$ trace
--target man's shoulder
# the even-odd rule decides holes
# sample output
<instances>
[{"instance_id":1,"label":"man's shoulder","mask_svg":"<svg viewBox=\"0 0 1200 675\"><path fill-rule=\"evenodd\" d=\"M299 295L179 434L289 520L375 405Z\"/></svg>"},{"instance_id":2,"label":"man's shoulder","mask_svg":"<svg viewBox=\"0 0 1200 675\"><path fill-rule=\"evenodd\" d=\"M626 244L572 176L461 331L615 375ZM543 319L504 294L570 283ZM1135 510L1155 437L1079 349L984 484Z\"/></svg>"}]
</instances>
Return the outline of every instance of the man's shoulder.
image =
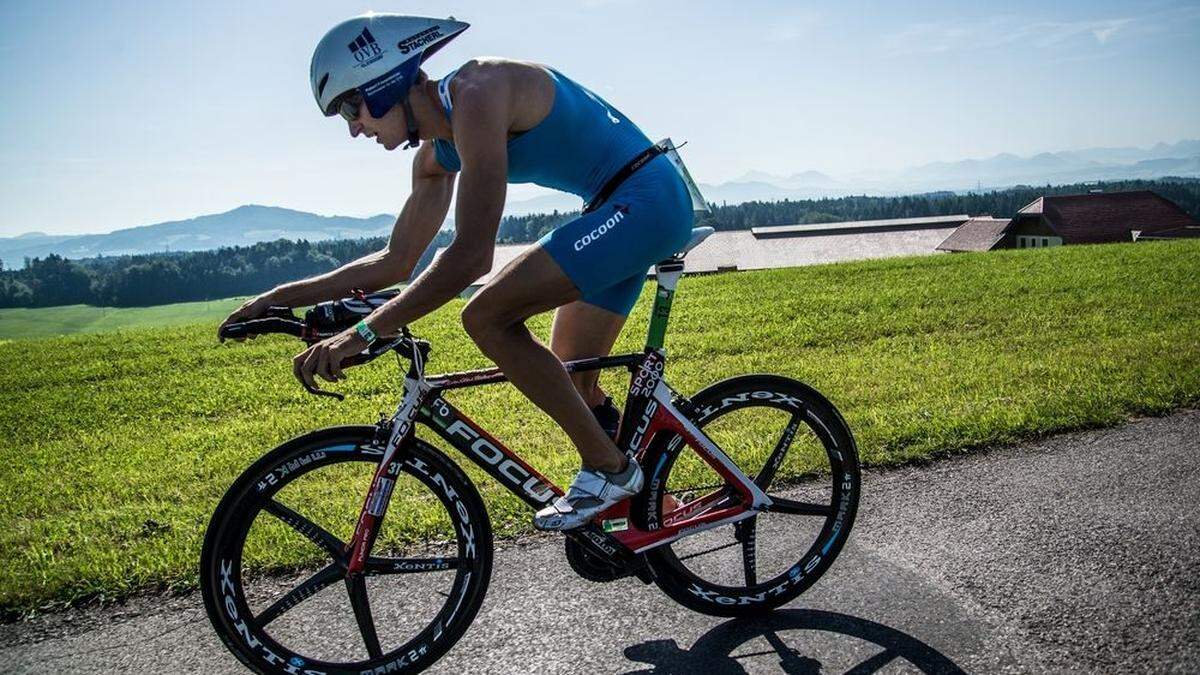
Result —
<instances>
[{"instance_id":1,"label":"man's shoulder","mask_svg":"<svg viewBox=\"0 0 1200 675\"><path fill-rule=\"evenodd\" d=\"M482 87L487 88L501 86L508 87L520 84L523 80L545 74L547 67L537 63L492 56L482 56L469 59L449 75L452 79L450 85L453 93L457 93L462 89L468 87Z\"/></svg>"}]
</instances>

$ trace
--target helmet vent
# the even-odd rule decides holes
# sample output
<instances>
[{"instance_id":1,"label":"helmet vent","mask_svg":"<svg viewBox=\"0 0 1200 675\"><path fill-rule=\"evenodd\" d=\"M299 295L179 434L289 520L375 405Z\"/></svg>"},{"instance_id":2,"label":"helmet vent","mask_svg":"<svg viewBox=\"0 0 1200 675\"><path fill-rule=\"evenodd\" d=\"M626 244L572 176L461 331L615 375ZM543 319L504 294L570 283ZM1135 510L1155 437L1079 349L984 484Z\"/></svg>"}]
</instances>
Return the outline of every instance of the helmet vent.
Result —
<instances>
[{"instance_id":1,"label":"helmet vent","mask_svg":"<svg viewBox=\"0 0 1200 675\"><path fill-rule=\"evenodd\" d=\"M329 78L329 73L325 73L321 79L318 84L317 90L318 96L322 95L325 88L328 82Z\"/></svg>"}]
</instances>

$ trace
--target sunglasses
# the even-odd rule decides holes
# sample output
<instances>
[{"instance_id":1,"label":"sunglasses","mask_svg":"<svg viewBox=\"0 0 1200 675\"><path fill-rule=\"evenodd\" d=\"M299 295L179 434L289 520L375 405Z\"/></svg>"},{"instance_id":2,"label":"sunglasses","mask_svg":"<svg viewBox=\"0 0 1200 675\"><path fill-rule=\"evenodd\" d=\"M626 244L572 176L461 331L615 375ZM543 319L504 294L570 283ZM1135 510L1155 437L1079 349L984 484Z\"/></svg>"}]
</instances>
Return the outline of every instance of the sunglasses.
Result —
<instances>
[{"instance_id":1,"label":"sunglasses","mask_svg":"<svg viewBox=\"0 0 1200 675\"><path fill-rule=\"evenodd\" d=\"M342 100L338 106L338 111L341 116L349 122L353 122L358 119L360 106L363 102L362 96L351 96Z\"/></svg>"}]
</instances>

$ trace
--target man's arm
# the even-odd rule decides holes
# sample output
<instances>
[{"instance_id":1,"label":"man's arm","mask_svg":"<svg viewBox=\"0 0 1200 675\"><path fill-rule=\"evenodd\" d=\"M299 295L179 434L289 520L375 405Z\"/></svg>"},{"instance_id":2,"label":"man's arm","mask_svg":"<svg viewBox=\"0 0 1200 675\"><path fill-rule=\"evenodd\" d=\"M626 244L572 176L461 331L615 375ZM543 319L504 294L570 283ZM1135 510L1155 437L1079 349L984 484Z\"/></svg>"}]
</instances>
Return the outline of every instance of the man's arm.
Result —
<instances>
[{"instance_id":1,"label":"man's arm","mask_svg":"<svg viewBox=\"0 0 1200 675\"><path fill-rule=\"evenodd\" d=\"M415 154L413 167L412 190L396 221L387 248L362 257L325 274L281 285L270 292L271 303L290 307L306 305L347 295L354 289L377 290L408 279L420 258L445 220L454 188L454 175L442 168L435 158L432 144L424 144Z\"/></svg>"},{"instance_id":2,"label":"man's arm","mask_svg":"<svg viewBox=\"0 0 1200 675\"><path fill-rule=\"evenodd\" d=\"M406 325L442 306L491 269L496 235L504 205L507 182L507 135L510 124L510 98L508 84L497 78L478 77L478 81L467 80L455 88L456 103L453 124L455 143L462 161L459 195L455 215L456 236L453 242L433 264L398 296L375 311L366 321L378 335L393 334Z\"/></svg>"}]
</instances>

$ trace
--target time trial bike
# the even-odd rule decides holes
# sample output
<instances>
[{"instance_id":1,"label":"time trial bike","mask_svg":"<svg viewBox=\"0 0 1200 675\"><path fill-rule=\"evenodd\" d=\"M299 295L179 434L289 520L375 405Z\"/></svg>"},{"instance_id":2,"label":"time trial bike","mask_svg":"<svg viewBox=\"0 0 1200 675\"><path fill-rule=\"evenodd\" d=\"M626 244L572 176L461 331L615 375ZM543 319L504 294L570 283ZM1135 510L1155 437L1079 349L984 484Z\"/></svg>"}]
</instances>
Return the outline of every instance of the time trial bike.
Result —
<instances>
[{"instance_id":1,"label":"time trial bike","mask_svg":"<svg viewBox=\"0 0 1200 675\"><path fill-rule=\"evenodd\" d=\"M437 660L464 634L483 602L493 563L493 529L483 500L468 474L427 438L435 435L535 511L560 496L563 490L446 399L451 391L506 381L497 368L430 376L425 371L432 347L405 331L379 340L343 365L362 364L390 351L409 362L397 412L373 425L326 428L292 439L255 461L231 486L210 519L199 563L206 612L222 641L243 664L258 672L305 674L420 671ZM685 253L713 231L699 227L683 252L654 266L657 285L644 352L567 361L568 372L625 367L632 374L615 442L645 469L645 486L639 494L606 510L587 525L565 533L566 559L574 571L593 582L633 577L655 585L686 608L717 616L746 616L765 612L798 597L828 569L849 535L860 496L860 472L854 439L842 416L824 396L797 380L763 373L729 378L686 397L666 383L664 337ZM226 325L224 338L285 332L312 343L353 325L391 295L363 295L315 306L302 321L286 308L272 308L266 317ZM293 564L280 566L279 551L289 551Z\"/></svg>"}]
</instances>

